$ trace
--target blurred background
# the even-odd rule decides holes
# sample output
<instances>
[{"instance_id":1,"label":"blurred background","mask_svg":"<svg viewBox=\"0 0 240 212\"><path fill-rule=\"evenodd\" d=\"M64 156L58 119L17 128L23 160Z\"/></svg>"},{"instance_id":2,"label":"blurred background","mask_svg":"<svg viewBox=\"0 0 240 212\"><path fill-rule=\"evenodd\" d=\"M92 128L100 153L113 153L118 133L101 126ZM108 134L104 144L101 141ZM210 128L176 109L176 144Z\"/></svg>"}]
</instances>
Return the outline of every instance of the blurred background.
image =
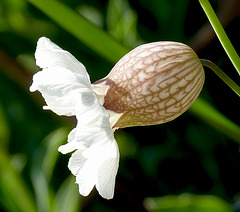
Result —
<instances>
[{"instance_id":1,"label":"blurred background","mask_svg":"<svg viewBox=\"0 0 240 212\"><path fill-rule=\"evenodd\" d=\"M162 211L221 212L240 211L240 160L238 139L226 135L223 130L215 127L208 119L203 120L190 110L172 122L156 126L125 128L114 133L120 149L121 157L114 198L108 201L100 197L94 189L88 197L81 197L78 193L78 186L67 167L70 154L62 155L56 150L60 145L66 142L68 133L75 125L75 119L67 117L60 117L50 111L43 111L44 101L39 93L29 93L29 87L32 82L32 75L40 69L35 64L34 54L38 38L44 35L64 49L70 52L85 65L93 82L105 76L113 68L114 63L95 51L47 15L35 5L25 0L0 0L0 211L7 211L125 211ZM123 46L130 49L144 43L167 40L183 42L191 46L195 50L199 57L213 61L227 74L239 84L239 77L214 33L198 1L184 0L83 0L58 0L59 3L100 28ZM240 126L240 99L210 70L206 69L206 81L200 97L233 122ZM236 50L240 52L240 4L239 0L210 0ZM100 43L104 49L108 43ZM50 8L54 14L56 8Z\"/></svg>"}]
</instances>

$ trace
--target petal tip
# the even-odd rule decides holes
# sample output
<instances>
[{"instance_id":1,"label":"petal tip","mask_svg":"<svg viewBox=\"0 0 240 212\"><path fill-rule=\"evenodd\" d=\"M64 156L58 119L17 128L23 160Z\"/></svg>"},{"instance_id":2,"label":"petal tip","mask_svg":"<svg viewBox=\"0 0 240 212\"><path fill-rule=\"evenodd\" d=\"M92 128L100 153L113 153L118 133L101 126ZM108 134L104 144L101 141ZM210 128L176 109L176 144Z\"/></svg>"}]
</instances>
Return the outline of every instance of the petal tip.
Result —
<instances>
[{"instance_id":1,"label":"petal tip","mask_svg":"<svg viewBox=\"0 0 240 212\"><path fill-rule=\"evenodd\" d=\"M64 147L64 145L63 145L59 147L58 150L60 153L64 154L68 153Z\"/></svg>"},{"instance_id":2,"label":"petal tip","mask_svg":"<svg viewBox=\"0 0 240 212\"><path fill-rule=\"evenodd\" d=\"M33 85L31 85L29 88L30 92L34 92L38 89Z\"/></svg>"}]
</instances>

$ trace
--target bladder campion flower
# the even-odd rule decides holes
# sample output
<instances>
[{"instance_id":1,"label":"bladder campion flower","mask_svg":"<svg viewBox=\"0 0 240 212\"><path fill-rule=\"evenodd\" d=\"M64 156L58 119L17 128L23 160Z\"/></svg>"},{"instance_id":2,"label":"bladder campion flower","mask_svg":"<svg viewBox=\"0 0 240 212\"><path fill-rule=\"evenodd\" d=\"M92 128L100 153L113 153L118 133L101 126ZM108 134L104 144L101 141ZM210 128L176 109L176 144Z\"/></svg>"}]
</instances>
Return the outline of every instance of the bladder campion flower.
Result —
<instances>
[{"instance_id":1,"label":"bladder campion flower","mask_svg":"<svg viewBox=\"0 0 240 212\"><path fill-rule=\"evenodd\" d=\"M77 126L70 133L68 137L68 143L59 147L59 151L64 154L75 151L70 158L68 166L72 173L76 177L76 181L79 185L79 190L80 194L87 196L95 186L101 196L107 199L112 199L114 192L115 182L119 161L119 150L113 134L115 129L133 126L143 126L164 123L177 117L187 110L198 96L202 88L204 81L204 73L203 68L198 58L192 49L184 44L173 42L158 42L142 45L133 50L124 56L114 67L106 77L92 84L91 84L89 76L83 64L78 61L73 55L54 44L47 38L43 37L38 40L35 56L36 64L43 70L36 73L33 77L33 83L30 88L32 92L37 90L41 93L45 100L47 105L43 109L49 109L59 115L76 116L77 122Z\"/></svg>"},{"instance_id":2,"label":"bladder campion flower","mask_svg":"<svg viewBox=\"0 0 240 212\"><path fill-rule=\"evenodd\" d=\"M198 96L203 86L205 77L203 67L195 52L189 47L181 43L173 42L155 42L139 46L127 54L115 65L111 71L105 78L98 81L94 84L101 85L109 85L104 101L104 107L108 110L123 114L113 127L121 127L154 125L167 122L172 120L184 113L192 104Z\"/></svg>"}]
</instances>

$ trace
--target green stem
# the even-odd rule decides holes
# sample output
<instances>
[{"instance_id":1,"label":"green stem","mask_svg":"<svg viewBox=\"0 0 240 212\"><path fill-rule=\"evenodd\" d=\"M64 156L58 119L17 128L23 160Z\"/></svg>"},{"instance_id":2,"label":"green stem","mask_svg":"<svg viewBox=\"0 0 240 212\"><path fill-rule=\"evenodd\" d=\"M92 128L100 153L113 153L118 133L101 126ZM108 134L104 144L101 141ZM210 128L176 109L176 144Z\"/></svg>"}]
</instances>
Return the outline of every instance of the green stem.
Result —
<instances>
[{"instance_id":1,"label":"green stem","mask_svg":"<svg viewBox=\"0 0 240 212\"><path fill-rule=\"evenodd\" d=\"M215 64L212 62L208 60L202 59L200 59L201 62L203 66L207 67L214 71L217 76L218 74L219 78L220 78L235 92L239 97L240 95L240 87L230 78Z\"/></svg>"},{"instance_id":2,"label":"green stem","mask_svg":"<svg viewBox=\"0 0 240 212\"><path fill-rule=\"evenodd\" d=\"M208 0L199 0L200 3L210 22L217 36L231 61L239 74L240 76L240 59L236 51L232 45L221 24L217 17Z\"/></svg>"}]
</instances>

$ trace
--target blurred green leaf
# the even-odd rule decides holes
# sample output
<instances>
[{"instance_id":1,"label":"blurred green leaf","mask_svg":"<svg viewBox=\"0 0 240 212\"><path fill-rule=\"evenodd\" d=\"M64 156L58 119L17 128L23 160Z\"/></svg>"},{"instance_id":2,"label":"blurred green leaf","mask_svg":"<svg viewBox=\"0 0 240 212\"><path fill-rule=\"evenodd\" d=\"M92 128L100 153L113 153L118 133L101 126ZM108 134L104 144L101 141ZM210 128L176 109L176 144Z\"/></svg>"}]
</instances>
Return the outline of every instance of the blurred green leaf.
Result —
<instances>
[{"instance_id":1,"label":"blurred green leaf","mask_svg":"<svg viewBox=\"0 0 240 212\"><path fill-rule=\"evenodd\" d=\"M63 183L59 189L56 194L55 199L53 203L53 212L64 212L68 211L75 212L79 211L80 203L80 195L78 191L78 186L75 182L75 177L71 175L71 176L66 179Z\"/></svg>"},{"instance_id":2,"label":"blurred green leaf","mask_svg":"<svg viewBox=\"0 0 240 212\"><path fill-rule=\"evenodd\" d=\"M102 30L95 25L90 22L83 17L72 10L66 6L57 1L51 0L27 0L37 7L51 18L62 27L76 37L95 51L107 59L112 62L116 62L125 54L130 50L123 46L116 41L111 37L109 36Z\"/></svg>"},{"instance_id":3,"label":"blurred green leaf","mask_svg":"<svg viewBox=\"0 0 240 212\"><path fill-rule=\"evenodd\" d=\"M21 173L25 167L27 163L27 159L26 155L21 153L16 153L18 154L11 155L11 163L13 167L17 172Z\"/></svg>"},{"instance_id":4,"label":"blurred green leaf","mask_svg":"<svg viewBox=\"0 0 240 212\"><path fill-rule=\"evenodd\" d=\"M45 154L43 158L42 166L42 170L45 176L48 180L49 181L52 175L58 158L60 154L57 150L59 146L67 141L67 136L69 132L70 131L65 128L61 128L54 131L44 139L44 145L46 145L46 150Z\"/></svg>"},{"instance_id":5,"label":"blurred green leaf","mask_svg":"<svg viewBox=\"0 0 240 212\"><path fill-rule=\"evenodd\" d=\"M43 141L41 146L39 146L34 155L33 159L35 162L32 171L31 177L37 201L39 211L52 211L53 199L55 194L51 186L50 180L56 166L57 160L60 154L57 150L60 145L66 142L67 138L68 130L65 128L60 128L50 133Z\"/></svg>"},{"instance_id":6,"label":"blurred green leaf","mask_svg":"<svg viewBox=\"0 0 240 212\"><path fill-rule=\"evenodd\" d=\"M32 195L24 181L18 172L13 168L9 157L5 152L0 149L0 185L1 185L0 192L1 200L5 206L7 210L12 211L17 211L15 210L11 210L15 207L19 211L37 212L36 206ZM12 202L8 205L7 202Z\"/></svg>"},{"instance_id":7,"label":"blurred green leaf","mask_svg":"<svg viewBox=\"0 0 240 212\"><path fill-rule=\"evenodd\" d=\"M38 211L50 211L51 206L50 201L51 203L51 194L49 186L46 178L39 167L35 166L34 166L31 177L35 193L35 196L37 201Z\"/></svg>"},{"instance_id":8,"label":"blurred green leaf","mask_svg":"<svg viewBox=\"0 0 240 212\"><path fill-rule=\"evenodd\" d=\"M19 30L20 31L26 27L26 23L25 21L23 12L26 8L26 2L25 2L21 0L13 0L9 1L5 0L2 0L0 3L0 31L1 31L12 28L17 31Z\"/></svg>"},{"instance_id":9,"label":"blurred green leaf","mask_svg":"<svg viewBox=\"0 0 240 212\"><path fill-rule=\"evenodd\" d=\"M10 131L9 128L7 121L7 120L4 113L0 102L0 148L6 149L8 144Z\"/></svg>"},{"instance_id":10,"label":"blurred green leaf","mask_svg":"<svg viewBox=\"0 0 240 212\"><path fill-rule=\"evenodd\" d=\"M93 7L86 5L81 5L81 6L77 8L77 11L83 16L91 22L95 24L95 25L99 27L103 27L104 25L103 15L102 15L100 11Z\"/></svg>"},{"instance_id":11,"label":"blurred green leaf","mask_svg":"<svg viewBox=\"0 0 240 212\"><path fill-rule=\"evenodd\" d=\"M117 40L129 47L134 47L141 42L138 36L137 29L137 16L134 10L132 10L127 0L111 0L108 2L107 19L106 17L107 24L107 28L110 34L114 36Z\"/></svg>"},{"instance_id":12,"label":"blurred green leaf","mask_svg":"<svg viewBox=\"0 0 240 212\"><path fill-rule=\"evenodd\" d=\"M233 122L225 116L204 100L200 98L198 98L192 106L191 105L190 111L195 115L206 122L208 124L227 135L228 136L234 140L240 143L240 127Z\"/></svg>"},{"instance_id":13,"label":"blurred green leaf","mask_svg":"<svg viewBox=\"0 0 240 212\"><path fill-rule=\"evenodd\" d=\"M203 212L233 212L233 210L231 206L223 200L215 196L207 195L200 195L186 194L182 194L178 196L170 196L151 198L147 198L144 200L144 204L146 208L147 208L149 212Z\"/></svg>"}]
</instances>

